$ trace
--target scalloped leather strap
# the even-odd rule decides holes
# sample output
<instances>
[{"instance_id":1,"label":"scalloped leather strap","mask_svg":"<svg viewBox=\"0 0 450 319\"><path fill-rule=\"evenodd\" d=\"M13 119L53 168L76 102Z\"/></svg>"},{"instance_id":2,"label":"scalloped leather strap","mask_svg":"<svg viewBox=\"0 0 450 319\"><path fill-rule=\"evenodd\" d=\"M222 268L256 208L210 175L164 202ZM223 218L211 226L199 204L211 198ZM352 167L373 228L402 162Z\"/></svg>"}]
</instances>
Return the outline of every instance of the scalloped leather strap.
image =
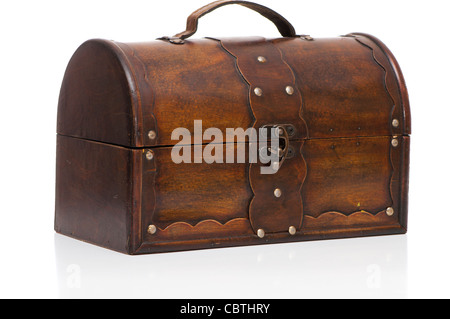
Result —
<instances>
[{"instance_id":1,"label":"scalloped leather strap","mask_svg":"<svg viewBox=\"0 0 450 319\"><path fill-rule=\"evenodd\" d=\"M253 229L256 235L262 238L267 234L284 233L290 233L295 236L301 228L303 217L303 200L301 194L301 189L306 177L307 169L301 150L308 135L307 124L301 116L303 104L301 96L293 70L283 58L282 54L272 42L258 37L256 38L248 38L224 39L220 40L224 49L236 58L238 70L249 85L249 102L255 119L254 128L259 129L263 127L291 127L293 130L285 130L282 136L288 136L289 141L286 145L288 154L283 162L278 163L279 170L274 174L262 174L261 168L268 164L256 163L250 165L249 180L254 196L249 207L249 218ZM302 41L297 39L283 39L280 41Z\"/></svg>"}]
</instances>

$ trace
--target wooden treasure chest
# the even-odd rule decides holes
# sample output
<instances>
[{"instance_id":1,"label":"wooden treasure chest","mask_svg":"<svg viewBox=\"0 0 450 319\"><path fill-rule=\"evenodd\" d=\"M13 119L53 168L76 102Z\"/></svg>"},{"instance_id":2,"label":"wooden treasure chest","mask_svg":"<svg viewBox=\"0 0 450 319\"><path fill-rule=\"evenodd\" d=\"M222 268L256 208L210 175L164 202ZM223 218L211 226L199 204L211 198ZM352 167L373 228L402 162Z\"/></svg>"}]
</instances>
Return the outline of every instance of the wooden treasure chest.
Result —
<instances>
[{"instance_id":1,"label":"wooden treasure chest","mask_svg":"<svg viewBox=\"0 0 450 319\"><path fill-rule=\"evenodd\" d=\"M407 227L409 156L411 122L407 89L399 66L389 49L375 37L358 33L323 39L297 34L293 26L283 17L266 7L246 1L217 1L198 10L189 17L186 31L173 37L164 37L152 42L128 44L102 40L89 40L77 50L66 71L59 100L57 150L56 206L55 230L59 233L123 253L141 254L209 248L406 233ZM203 15L227 4L238 4L256 11L274 23L283 37L273 39L259 37L191 40Z\"/></svg>"}]
</instances>

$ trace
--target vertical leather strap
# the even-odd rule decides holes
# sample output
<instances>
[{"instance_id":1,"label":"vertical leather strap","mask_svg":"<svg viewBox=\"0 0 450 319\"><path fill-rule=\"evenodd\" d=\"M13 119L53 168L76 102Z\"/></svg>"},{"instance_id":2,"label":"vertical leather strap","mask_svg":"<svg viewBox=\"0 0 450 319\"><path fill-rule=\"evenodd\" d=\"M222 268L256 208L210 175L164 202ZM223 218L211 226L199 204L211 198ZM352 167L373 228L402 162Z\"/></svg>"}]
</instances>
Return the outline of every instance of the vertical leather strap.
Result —
<instances>
[{"instance_id":1,"label":"vertical leather strap","mask_svg":"<svg viewBox=\"0 0 450 319\"><path fill-rule=\"evenodd\" d=\"M267 175L261 174L261 168L264 164L251 164L249 177L254 196L249 209L249 216L254 232L259 235L264 234L287 232L300 229L303 218L303 205L301 195L301 189L306 177L306 163L301 152L304 140L308 136L306 123L301 117L302 101L299 89L297 88L295 76L291 68L283 59L281 53L274 44L263 38L248 38L244 39L229 39L221 41L223 47L237 59L237 67L249 85L250 104L255 118L254 128L259 129L266 126L274 126L281 125L294 128L290 133L290 155L276 173ZM289 39L293 41L302 41L298 39Z\"/></svg>"}]
</instances>

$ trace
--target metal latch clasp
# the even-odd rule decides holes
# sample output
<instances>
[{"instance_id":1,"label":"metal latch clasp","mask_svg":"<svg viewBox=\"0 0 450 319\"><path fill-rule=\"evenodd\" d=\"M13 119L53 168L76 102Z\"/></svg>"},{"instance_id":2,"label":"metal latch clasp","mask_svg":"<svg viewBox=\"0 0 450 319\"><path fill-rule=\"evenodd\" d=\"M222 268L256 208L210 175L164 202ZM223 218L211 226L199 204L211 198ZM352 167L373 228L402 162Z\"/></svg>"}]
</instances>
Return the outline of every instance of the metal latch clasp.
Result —
<instances>
[{"instance_id":1,"label":"metal latch clasp","mask_svg":"<svg viewBox=\"0 0 450 319\"><path fill-rule=\"evenodd\" d=\"M292 149L290 146L289 137L294 134L294 129L292 125L266 125L261 128L273 132L273 136L271 136L270 140L274 139L278 139L278 143L276 147L273 146L274 142L270 147L264 147L260 150L261 154L261 158L271 162L272 168L274 171L278 171L282 166L286 159L292 158L294 154ZM275 157L278 159L275 161L271 160Z\"/></svg>"}]
</instances>

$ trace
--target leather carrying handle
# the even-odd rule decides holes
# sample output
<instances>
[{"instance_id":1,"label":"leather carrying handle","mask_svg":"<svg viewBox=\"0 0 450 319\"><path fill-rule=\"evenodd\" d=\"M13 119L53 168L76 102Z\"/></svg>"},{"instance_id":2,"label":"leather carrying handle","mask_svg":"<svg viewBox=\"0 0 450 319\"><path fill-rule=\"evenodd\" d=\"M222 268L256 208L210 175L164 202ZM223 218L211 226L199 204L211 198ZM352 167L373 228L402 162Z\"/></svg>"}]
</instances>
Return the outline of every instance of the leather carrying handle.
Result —
<instances>
[{"instance_id":1,"label":"leather carrying handle","mask_svg":"<svg viewBox=\"0 0 450 319\"><path fill-rule=\"evenodd\" d=\"M187 39L194 35L197 32L199 19L209 13L219 8L227 5L236 4L246 7L257 12L274 23L283 37L296 37L296 33L295 29L292 24L279 14L271 9L256 3L244 1L221 0L212 3L201 8L196 11L190 15L187 21L187 30L174 36L176 38L183 40Z\"/></svg>"}]
</instances>

